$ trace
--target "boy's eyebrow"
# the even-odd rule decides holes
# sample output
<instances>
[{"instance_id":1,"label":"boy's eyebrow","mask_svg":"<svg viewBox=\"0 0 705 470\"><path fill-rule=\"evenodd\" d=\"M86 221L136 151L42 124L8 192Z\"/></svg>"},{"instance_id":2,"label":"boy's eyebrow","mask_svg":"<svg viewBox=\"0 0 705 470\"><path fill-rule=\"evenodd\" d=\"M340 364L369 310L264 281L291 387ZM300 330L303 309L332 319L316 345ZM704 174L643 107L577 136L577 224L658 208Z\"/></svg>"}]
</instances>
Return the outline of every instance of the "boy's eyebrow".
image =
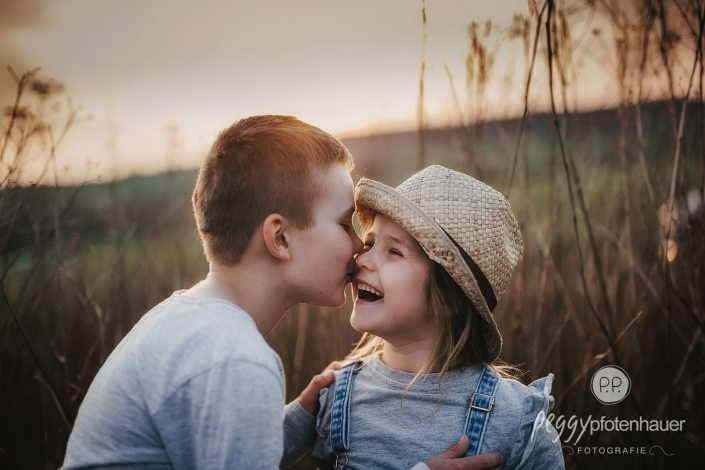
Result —
<instances>
[{"instance_id":1,"label":"boy's eyebrow","mask_svg":"<svg viewBox=\"0 0 705 470\"><path fill-rule=\"evenodd\" d=\"M355 211L355 206L353 205L346 210L342 212L341 218L348 218L352 216Z\"/></svg>"}]
</instances>

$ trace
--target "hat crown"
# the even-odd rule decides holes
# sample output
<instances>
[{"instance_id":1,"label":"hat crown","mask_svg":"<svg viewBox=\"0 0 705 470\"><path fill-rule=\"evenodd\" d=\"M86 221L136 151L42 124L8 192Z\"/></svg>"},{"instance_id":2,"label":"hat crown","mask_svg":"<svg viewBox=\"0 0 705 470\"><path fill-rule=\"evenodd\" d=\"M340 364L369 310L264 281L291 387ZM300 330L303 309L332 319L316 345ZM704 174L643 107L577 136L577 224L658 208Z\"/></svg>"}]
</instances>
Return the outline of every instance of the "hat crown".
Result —
<instances>
[{"instance_id":1,"label":"hat crown","mask_svg":"<svg viewBox=\"0 0 705 470\"><path fill-rule=\"evenodd\" d=\"M468 175L437 165L433 165L417 173L398 186L396 190L415 204L439 224L465 251L480 268L490 283L498 301L505 292L514 270L523 252L523 243L518 224L511 210L510 204L500 192Z\"/></svg>"}]
</instances>

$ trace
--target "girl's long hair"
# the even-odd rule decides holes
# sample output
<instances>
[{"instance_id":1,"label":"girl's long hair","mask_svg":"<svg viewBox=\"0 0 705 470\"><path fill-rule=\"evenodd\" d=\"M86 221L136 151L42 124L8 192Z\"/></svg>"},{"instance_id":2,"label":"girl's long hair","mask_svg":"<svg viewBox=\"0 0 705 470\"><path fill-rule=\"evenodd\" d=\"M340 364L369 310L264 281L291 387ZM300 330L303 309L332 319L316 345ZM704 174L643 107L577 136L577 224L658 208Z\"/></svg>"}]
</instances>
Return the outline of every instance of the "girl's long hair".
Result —
<instances>
[{"instance_id":1,"label":"girl's long hair","mask_svg":"<svg viewBox=\"0 0 705 470\"><path fill-rule=\"evenodd\" d=\"M470 300L448 273L440 264L433 262L426 289L427 305L435 320L436 332L433 350L428 360L410 383L409 388L421 374L439 373L438 384L446 373L452 370L463 370L474 365L491 365L502 377L517 378L522 374L518 368L496 360L491 362L486 333L487 324L473 306ZM384 339L365 333L347 358L368 358L376 355L383 351Z\"/></svg>"}]
</instances>

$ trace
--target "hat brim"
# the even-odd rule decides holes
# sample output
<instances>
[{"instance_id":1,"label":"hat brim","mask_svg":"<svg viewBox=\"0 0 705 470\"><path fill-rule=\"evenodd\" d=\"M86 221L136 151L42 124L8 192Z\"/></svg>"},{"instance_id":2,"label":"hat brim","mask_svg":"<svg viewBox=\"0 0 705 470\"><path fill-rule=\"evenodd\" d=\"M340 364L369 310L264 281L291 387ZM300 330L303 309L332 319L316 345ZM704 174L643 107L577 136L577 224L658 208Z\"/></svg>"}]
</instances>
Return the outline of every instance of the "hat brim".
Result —
<instances>
[{"instance_id":1,"label":"hat brim","mask_svg":"<svg viewBox=\"0 0 705 470\"><path fill-rule=\"evenodd\" d=\"M362 179L357 185L355 191L356 210L364 226L371 216L370 212L381 213L398 224L416 239L430 259L440 264L461 288L487 325L486 334L488 341L489 362L495 360L501 352L502 339L494 319L474 275L464 260L459 250L444 231L441 226L415 203L391 187L370 179Z\"/></svg>"}]
</instances>

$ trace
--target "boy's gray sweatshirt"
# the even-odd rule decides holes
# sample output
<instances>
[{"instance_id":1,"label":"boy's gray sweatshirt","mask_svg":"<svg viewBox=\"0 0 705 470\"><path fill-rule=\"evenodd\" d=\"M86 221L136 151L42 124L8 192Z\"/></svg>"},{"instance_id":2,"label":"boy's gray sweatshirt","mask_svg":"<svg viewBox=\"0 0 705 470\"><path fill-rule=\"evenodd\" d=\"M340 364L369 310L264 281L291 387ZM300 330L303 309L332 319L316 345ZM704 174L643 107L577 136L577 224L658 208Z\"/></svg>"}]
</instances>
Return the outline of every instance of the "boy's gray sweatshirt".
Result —
<instances>
[{"instance_id":1,"label":"boy's gray sweatshirt","mask_svg":"<svg viewBox=\"0 0 705 470\"><path fill-rule=\"evenodd\" d=\"M87 468L152 469L224 469L276 470L282 454L282 412L285 397L283 373L279 357L264 340L251 316L237 306L223 300L192 298L179 291L147 313L114 350L93 381L81 406L68 445L63 470Z\"/></svg>"},{"instance_id":2,"label":"boy's gray sweatshirt","mask_svg":"<svg viewBox=\"0 0 705 470\"><path fill-rule=\"evenodd\" d=\"M468 410L468 402L477 385L482 370L477 366L461 371L451 371L445 375L439 389L438 374L423 375L406 391L408 385L415 374L395 370L387 366L376 356L367 361L354 378L350 416L350 437L349 466L357 470L372 469L391 469L408 470L418 463L443 451L458 440L463 433ZM554 405L550 393L553 377L549 375L526 386L515 380L501 379L495 397L495 403L488 420L480 453L501 452L504 458L502 469L564 469L560 440L553 426L544 424L534 432L534 422L541 412L546 416ZM333 468L336 458L330 442L331 408L336 382L320 392L321 410L315 418L295 401L285 408L284 455L281 466L286 467L310 450L322 469Z\"/></svg>"}]
</instances>

